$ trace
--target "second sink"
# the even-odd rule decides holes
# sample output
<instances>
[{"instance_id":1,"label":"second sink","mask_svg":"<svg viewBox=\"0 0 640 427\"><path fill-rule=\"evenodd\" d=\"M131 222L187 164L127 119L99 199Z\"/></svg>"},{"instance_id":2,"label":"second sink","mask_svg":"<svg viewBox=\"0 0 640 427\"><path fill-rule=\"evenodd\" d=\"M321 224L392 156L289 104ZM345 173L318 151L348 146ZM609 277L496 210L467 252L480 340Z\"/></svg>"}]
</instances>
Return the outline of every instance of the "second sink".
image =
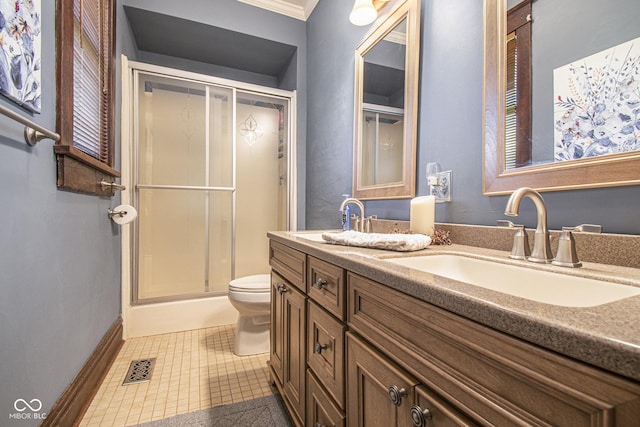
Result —
<instances>
[{"instance_id":1,"label":"second sink","mask_svg":"<svg viewBox=\"0 0 640 427\"><path fill-rule=\"evenodd\" d=\"M640 294L640 287L625 285L587 278L556 273L457 255L444 254L411 257L389 258L384 260L395 264L430 273L473 285L538 302L568 307L590 307L604 304Z\"/></svg>"}]
</instances>

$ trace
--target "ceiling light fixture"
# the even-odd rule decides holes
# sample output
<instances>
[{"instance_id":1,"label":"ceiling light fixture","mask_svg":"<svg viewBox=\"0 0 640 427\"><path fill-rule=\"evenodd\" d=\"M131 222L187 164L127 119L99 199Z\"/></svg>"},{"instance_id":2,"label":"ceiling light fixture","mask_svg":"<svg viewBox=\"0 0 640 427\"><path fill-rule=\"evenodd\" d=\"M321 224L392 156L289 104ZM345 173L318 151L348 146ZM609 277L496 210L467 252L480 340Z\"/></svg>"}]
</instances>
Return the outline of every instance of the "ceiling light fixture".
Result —
<instances>
[{"instance_id":1,"label":"ceiling light fixture","mask_svg":"<svg viewBox=\"0 0 640 427\"><path fill-rule=\"evenodd\" d=\"M377 17L377 11L373 4L373 0L355 0L354 6L349 16L349 20L353 25L361 26L368 25L375 21Z\"/></svg>"}]
</instances>

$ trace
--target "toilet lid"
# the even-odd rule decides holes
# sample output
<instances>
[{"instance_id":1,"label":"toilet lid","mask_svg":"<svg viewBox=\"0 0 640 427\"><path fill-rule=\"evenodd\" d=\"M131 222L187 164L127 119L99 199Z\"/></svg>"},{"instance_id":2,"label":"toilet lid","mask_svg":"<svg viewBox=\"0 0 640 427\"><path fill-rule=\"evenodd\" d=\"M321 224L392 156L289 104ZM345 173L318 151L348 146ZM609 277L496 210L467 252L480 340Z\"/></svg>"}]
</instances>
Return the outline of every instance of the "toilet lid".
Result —
<instances>
[{"instance_id":1,"label":"toilet lid","mask_svg":"<svg viewBox=\"0 0 640 427\"><path fill-rule=\"evenodd\" d=\"M252 292L264 292L270 290L270 274L261 274L259 275L254 275L238 278L231 281L229 285L230 289L235 291Z\"/></svg>"}]
</instances>

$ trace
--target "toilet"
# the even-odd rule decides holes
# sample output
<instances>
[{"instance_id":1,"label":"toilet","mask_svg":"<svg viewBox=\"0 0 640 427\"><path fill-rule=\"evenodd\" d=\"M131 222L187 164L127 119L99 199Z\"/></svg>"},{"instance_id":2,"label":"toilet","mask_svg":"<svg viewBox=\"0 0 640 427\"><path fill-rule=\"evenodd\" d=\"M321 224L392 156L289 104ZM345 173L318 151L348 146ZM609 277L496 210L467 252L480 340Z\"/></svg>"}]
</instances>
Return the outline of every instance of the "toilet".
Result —
<instances>
[{"instance_id":1,"label":"toilet","mask_svg":"<svg viewBox=\"0 0 640 427\"><path fill-rule=\"evenodd\" d=\"M234 353L239 356L243 356L269 352L270 344L269 332L270 314L270 274L258 274L239 278L231 281L229 285L228 297L231 303L239 313L234 344Z\"/></svg>"}]
</instances>

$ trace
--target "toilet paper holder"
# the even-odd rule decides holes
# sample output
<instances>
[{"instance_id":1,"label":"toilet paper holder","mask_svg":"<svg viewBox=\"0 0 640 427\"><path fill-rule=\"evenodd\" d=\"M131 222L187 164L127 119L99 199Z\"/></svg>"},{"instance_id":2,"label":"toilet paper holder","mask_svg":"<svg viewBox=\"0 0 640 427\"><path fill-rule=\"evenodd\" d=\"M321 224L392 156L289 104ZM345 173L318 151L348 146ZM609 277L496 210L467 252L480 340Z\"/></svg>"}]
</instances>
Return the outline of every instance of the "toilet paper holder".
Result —
<instances>
[{"instance_id":1,"label":"toilet paper holder","mask_svg":"<svg viewBox=\"0 0 640 427\"><path fill-rule=\"evenodd\" d=\"M115 216L123 217L129 213L125 210L126 211L116 211L113 209L109 208L108 211L108 215L109 219L111 219Z\"/></svg>"},{"instance_id":2,"label":"toilet paper holder","mask_svg":"<svg viewBox=\"0 0 640 427\"><path fill-rule=\"evenodd\" d=\"M128 224L137 218L138 214L136 208L132 206L127 204L122 204L107 210L109 219L119 225L123 225Z\"/></svg>"}]
</instances>

